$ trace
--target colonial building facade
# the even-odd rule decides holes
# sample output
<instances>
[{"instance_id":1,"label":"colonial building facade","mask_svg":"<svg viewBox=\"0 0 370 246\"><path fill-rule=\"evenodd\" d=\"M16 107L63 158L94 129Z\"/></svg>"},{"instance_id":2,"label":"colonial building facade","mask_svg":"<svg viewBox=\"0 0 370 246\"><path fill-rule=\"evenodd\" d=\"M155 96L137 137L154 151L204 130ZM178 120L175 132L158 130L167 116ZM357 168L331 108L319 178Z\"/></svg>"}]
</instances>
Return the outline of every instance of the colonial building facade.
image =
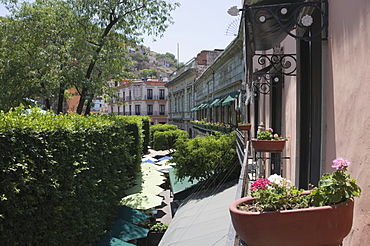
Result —
<instances>
[{"instance_id":1,"label":"colonial building facade","mask_svg":"<svg viewBox=\"0 0 370 246\"><path fill-rule=\"evenodd\" d=\"M165 86L166 82L163 82L156 79L143 80L139 79L137 80L125 80L120 83L112 83L112 86L117 86L118 91L116 100L111 100L108 106L108 114L129 115L134 115L149 116L151 119L151 124L167 124L167 104L168 96L167 89Z\"/></svg>"},{"instance_id":2,"label":"colonial building facade","mask_svg":"<svg viewBox=\"0 0 370 246\"><path fill-rule=\"evenodd\" d=\"M191 136L192 134L192 126L190 122L195 119L196 115L193 109L196 105L198 98L194 84L196 80L215 60L222 52L222 50L218 50L208 51L204 50L199 53L196 58L191 60L181 68L173 73L170 77L170 81L166 85L169 92L169 123L177 125L181 129L188 131Z\"/></svg>"},{"instance_id":3,"label":"colonial building facade","mask_svg":"<svg viewBox=\"0 0 370 246\"><path fill-rule=\"evenodd\" d=\"M258 163L257 156L264 160L260 165L260 176L277 173L293 181L295 185L307 189L311 183L316 186L322 174L332 172L331 161L338 157L343 157L353 162L348 171L362 188L362 196L355 199L354 222L351 233L344 240L343 245L366 245L370 240L370 219L368 205L370 201L368 176L370 168L370 140L369 136L370 122L370 112L368 105L370 90L370 72L367 63L370 52L370 14L370 2L366 0L349 1L344 0L295 1L289 0L245 0L240 12L242 16L238 36L212 64L198 76L196 71L179 73L168 85L170 95L174 97L170 102L170 121L190 132L191 125L185 122L204 119L208 122L218 122L234 124L244 120L253 124L249 137L254 138L260 130L271 128L280 135L291 135L282 154L257 153L250 147L248 156Z\"/></svg>"}]
</instances>

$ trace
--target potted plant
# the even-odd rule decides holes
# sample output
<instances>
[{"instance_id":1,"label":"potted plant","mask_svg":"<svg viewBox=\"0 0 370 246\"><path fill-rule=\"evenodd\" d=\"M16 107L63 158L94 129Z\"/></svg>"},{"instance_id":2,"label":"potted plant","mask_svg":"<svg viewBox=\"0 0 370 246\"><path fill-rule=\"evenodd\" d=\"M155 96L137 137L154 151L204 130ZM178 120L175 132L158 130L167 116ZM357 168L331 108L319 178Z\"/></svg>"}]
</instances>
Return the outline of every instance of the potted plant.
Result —
<instances>
[{"instance_id":1,"label":"potted plant","mask_svg":"<svg viewBox=\"0 0 370 246\"><path fill-rule=\"evenodd\" d=\"M230 211L232 222L237 233L244 242L251 246L272 246L276 245L293 246L317 246L319 245L336 246L340 245L344 237L351 231L353 216L354 197L359 197L361 193L361 188L357 185L355 180L350 178L350 175L345 173L350 162L342 158L339 158L333 161L332 167L337 169L331 174L324 174L319 182L318 187L308 191L300 190L293 186L290 181L275 174L266 179L259 179L252 184L251 189L251 193L252 197L246 197L239 199L230 205Z\"/></svg>"},{"instance_id":2,"label":"potted plant","mask_svg":"<svg viewBox=\"0 0 370 246\"><path fill-rule=\"evenodd\" d=\"M146 246L157 246L159 243L168 227L168 224L157 223L152 226L151 227L148 233L147 239L146 242Z\"/></svg>"},{"instance_id":3,"label":"potted plant","mask_svg":"<svg viewBox=\"0 0 370 246\"><path fill-rule=\"evenodd\" d=\"M250 130L251 128L251 124L249 123L244 122L240 122L239 124L238 122L238 129L241 130Z\"/></svg>"},{"instance_id":4,"label":"potted plant","mask_svg":"<svg viewBox=\"0 0 370 246\"><path fill-rule=\"evenodd\" d=\"M274 129L270 128L269 129L261 132L257 134L257 139L252 139L252 145L255 150L255 151L266 152L282 152L285 146L285 142L288 140L289 136L285 137L282 137L275 133L274 135L273 130Z\"/></svg>"}]
</instances>

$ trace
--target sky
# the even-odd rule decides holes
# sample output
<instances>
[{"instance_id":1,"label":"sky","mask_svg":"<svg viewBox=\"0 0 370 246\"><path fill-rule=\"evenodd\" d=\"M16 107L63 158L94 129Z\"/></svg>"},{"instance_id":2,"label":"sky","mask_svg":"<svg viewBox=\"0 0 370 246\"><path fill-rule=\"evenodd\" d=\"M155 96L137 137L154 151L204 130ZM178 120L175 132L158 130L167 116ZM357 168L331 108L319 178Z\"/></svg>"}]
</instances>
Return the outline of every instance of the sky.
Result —
<instances>
[{"instance_id":1,"label":"sky","mask_svg":"<svg viewBox=\"0 0 370 246\"><path fill-rule=\"evenodd\" d=\"M144 45L148 47L153 51L163 54L168 52L174 54L179 61L185 63L197 55L200 51L204 50L225 49L228 45L235 37L229 33L235 33L235 25L237 17L230 16L227 11L230 7L235 6L241 7L241 0L166 0L169 2L178 2L182 5L171 14L175 23L169 27L162 38L146 36L144 38ZM7 12L4 7L0 3L0 15L4 16ZM154 43L153 38L157 40ZM229 31L227 36L227 29Z\"/></svg>"}]
</instances>

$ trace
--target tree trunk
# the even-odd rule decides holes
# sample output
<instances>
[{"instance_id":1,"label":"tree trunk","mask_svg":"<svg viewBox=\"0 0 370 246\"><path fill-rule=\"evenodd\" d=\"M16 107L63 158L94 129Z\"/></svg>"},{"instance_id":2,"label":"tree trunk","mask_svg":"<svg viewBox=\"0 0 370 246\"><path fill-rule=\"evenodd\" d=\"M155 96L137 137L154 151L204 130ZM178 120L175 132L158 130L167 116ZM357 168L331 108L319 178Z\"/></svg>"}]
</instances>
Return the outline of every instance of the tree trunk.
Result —
<instances>
[{"instance_id":1,"label":"tree trunk","mask_svg":"<svg viewBox=\"0 0 370 246\"><path fill-rule=\"evenodd\" d=\"M90 113L92 100L94 96L94 94L91 94L87 102L86 108L85 111L85 115L89 115Z\"/></svg>"},{"instance_id":2,"label":"tree trunk","mask_svg":"<svg viewBox=\"0 0 370 246\"><path fill-rule=\"evenodd\" d=\"M104 39L106 38L110 31L117 22L119 18L113 18L107 26L104 31L101 37L99 42L98 47L95 52L96 56L94 57L98 57L104 45ZM80 97L79 104L78 102L77 112L78 114L82 114L83 108L84 102L85 104L86 97L88 93L88 88L84 87L81 92ZM96 64L96 58L93 58L91 61L88 69L85 76L86 79L90 79L94 68ZM89 109L88 112L90 111Z\"/></svg>"},{"instance_id":3,"label":"tree trunk","mask_svg":"<svg viewBox=\"0 0 370 246\"><path fill-rule=\"evenodd\" d=\"M60 83L59 94L58 99L57 114L61 113L63 112L63 108L64 96L65 87L63 83Z\"/></svg>"}]
</instances>

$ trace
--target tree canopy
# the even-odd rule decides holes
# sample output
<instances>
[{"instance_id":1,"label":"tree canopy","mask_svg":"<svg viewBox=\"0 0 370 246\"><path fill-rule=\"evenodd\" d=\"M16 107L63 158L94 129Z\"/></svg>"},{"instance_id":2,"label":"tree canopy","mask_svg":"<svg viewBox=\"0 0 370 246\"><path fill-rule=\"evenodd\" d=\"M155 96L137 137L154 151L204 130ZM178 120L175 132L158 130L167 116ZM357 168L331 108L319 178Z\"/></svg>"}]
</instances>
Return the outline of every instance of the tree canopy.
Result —
<instances>
[{"instance_id":1,"label":"tree canopy","mask_svg":"<svg viewBox=\"0 0 370 246\"><path fill-rule=\"evenodd\" d=\"M94 96L109 93L108 78L127 78L130 60L127 56L129 47L135 47L142 42L142 35L161 36L172 21L170 14L179 4L170 4L163 0L135 0L119 1L107 0L103 1L93 0L38 0L31 2L14 1L4 1L11 14L0 19L0 30L2 34L0 42L0 109L6 110L17 105L25 98L32 98L43 99L47 108L53 108L58 112L62 112L65 91L72 87L76 89L80 97L77 112L88 114L91 102Z\"/></svg>"}]
</instances>

